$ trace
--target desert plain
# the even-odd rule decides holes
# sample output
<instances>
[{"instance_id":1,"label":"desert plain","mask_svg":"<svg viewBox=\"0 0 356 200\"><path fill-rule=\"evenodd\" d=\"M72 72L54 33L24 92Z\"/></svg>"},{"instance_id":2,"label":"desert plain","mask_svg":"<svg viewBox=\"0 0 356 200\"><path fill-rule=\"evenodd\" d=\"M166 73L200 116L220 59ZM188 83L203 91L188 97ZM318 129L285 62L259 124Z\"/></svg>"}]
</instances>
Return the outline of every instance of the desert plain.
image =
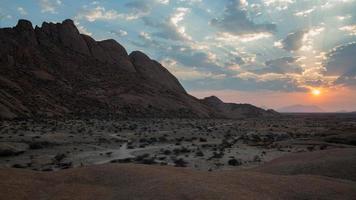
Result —
<instances>
[{"instance_id":1,"label":"desert plain","mask_svg":"<svg viewBox=\"0 0 356 200\"><path fill-rule=\"evenodd\" d=\"M63 119L13 120L1 122L0 167L1 186L6 199L25 199L31 195L40 199L71 199L75 197L86 199L97 199L98 195L104 200L120 196L125 199L217 199L231 199L238 193L242 199L262 199L260 192L265 192L266 199L307 199L311 198L332 199L354 199L356 192L356 114L329 114L282 114L278 116L266 118L222 119L95 119ZM19 190L23 193L13 193L9 188L16 187L23 188L27 181L40 185L48 197L39 197L36 190ZM54 197L50 195L60 191L68 192L70 185L89 191L93 196L81 192ZM93 178L100 187L92 190L85 187L92 186L86 177ZM287 187L284 183L291 187L295 184L302 188L292 188L280 190L264 188L268 187ZM235 188L233 193L220 194L225 186ZM8 179L8 173L14 173L14 177L21 178ZM192 191L182 188L189 187L183 183L188 181ZM137 192L129 193L134 187L137 181ZM127 182L127 189L123 189L122 181ZM255 189L249 189L249 184L255 184ZM185 193L187 198L182 198L180 192ZM118 186L126 192L115 190ZM146 190L155 191L155 196ZM158 195L156 190L160 190L162 196ZM51 188L44 183L52 183ZM170 193L173 188L178 191ZM112 184L111 179L115 180Z\"/></svg>"}]
</instances>

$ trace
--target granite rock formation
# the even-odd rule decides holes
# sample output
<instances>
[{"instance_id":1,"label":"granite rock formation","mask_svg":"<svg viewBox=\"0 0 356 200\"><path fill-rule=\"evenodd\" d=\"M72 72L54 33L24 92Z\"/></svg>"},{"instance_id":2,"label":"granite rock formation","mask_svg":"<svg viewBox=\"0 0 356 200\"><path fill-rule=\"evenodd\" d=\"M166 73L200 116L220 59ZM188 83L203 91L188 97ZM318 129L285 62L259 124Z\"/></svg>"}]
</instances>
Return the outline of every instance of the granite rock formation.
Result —
<instances>
[{"instance_id":1,"label":"granite rock formation","mask_svg":"<svg viewBox=\"0 0 356 200\"><path fill-rule=\"evenodd\" d=\"M81 117L111 117L115 116L132 117L195 117L199 118L222 117L236 117L232 110L249 110L249 108L258 109L253 115L265 112L263 110L245 105L239 109L239 105L232 106L229 103L226 110L223 106L214 107L188 94L176 78L165 68L159 63L138 50L128 54L124 47L114 40L96 41L89 36L80 34L73 21L68 19L60 23L43 23L41 27L34 27L28 20L20 20L14 28L0 28L0 118L10 119L15 118L22 118L39 116L46 117L76 116Z\"/></svg>"}]
</instances>

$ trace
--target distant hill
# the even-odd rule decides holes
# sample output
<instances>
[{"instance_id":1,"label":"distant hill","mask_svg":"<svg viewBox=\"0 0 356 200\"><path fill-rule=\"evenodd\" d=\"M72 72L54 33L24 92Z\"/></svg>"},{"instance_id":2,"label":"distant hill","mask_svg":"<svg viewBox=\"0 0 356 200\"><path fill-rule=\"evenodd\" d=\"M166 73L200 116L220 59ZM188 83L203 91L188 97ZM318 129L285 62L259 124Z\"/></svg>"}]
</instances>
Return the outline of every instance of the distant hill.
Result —
<instances>
[{"instance_id":1,"label":"distant hill","mask_svg":"<svg viewBox=\"0 0 356 200\"><path fill-rule=\"evenodd\" d=\"M325 112L325 111L317 106L313 105L302 105L296 104L298 105L293 105L285 107L276 110L279 112L286 113L316 113Z\"/></svg>"},{"instance_id":2,"label":"distant hill","mask_svg":"<svg viewBox=\"0 0 356 200\"><path fill-rule=\"evenodd\" d=\"M205 98L201 100L202 103L213 109L214 109L215 112L223 114L222 118L223 117L228 118L232 118L237 119L235 118L254 117L273 116L277 116L278 114L276 111L272 110L265 110L263 109L250 104L225 103L215 96L211 96Z\"/></svg>"},{"instance_id":3,"label":"distant hill","mask_svg":"<svg viewBox=\"0 0 356 200\"><path fill-rule=\"evenodd\" d=\"M337 110L339 111L335 111L335 113L349 113L349 111L345 110Z\"/></svg>"},{"instance_id":4,"label":"distant hill","mask_svg":"<svg viewBox=\"0 0 356 200\"><path fill-rule=\"evenodd\" d=\"M223 113L225 118L237 118L250 117L271 116L275 116L279 114L275 111L270 109L266 110L263 109L252 105L250 104L243 104L229 103L225 103L215 96L211 96L205 98L200 101L211 108L212 108L219 113Z\"/></svg>"}]
</instances>

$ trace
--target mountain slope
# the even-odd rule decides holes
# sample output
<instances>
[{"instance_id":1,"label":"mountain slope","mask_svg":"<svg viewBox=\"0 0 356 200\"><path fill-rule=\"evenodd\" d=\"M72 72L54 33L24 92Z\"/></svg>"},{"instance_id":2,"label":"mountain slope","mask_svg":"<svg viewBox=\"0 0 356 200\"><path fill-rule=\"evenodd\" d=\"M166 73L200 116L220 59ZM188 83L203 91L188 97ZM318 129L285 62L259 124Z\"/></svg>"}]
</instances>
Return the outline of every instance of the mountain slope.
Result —
<instances>
[{"instance_id":1,"label":"mountain slope","mask_svg":"<svg viewBox=\"0 0 356 200\"><path fill-rule=\"evenodd\" d=\"M187 93L175 77L159 63L151 59L143 53L138 51L128 54L123 46L113 40L96 41L89 36L80 34L72 20L66 20L61 23L43 23L41 27L33 27L30 21L20 20L14 28L0 28L0 41L1 45L0 54L0 118L32 117L37 116L52 117L69 115L83 117L111 117L115 116L132 117L195 117L204 118L226 116L217 113L214 109Z\"/></svg>"},{"instance_id":2,"label":"mountain slope","mask_svg":"<svg viewBox=\"0 0 356 200\"><path fill-rule=\"evenodd\" d=\"M0 41L3 47L0 51L1 59L0 84L2 89L0 95L0 108L2 117L29 116L39 115L50 116L59 116L72 113L78 115L107 115L107 114L144 117L147 113L151 116L162 116L171 115L193 117L208 117L212 115L212 111L193 97L187 94L176 78L157 62L140 52L134 52L128 55L125 49L114 40L107 40L97 42L88 36L80 34L71 20L66 20L62 23L55 24L51 23L43 23L42 27L32 28L30 21L20 20L16 27L0 29Z\"/></svg>"}]
</instances>

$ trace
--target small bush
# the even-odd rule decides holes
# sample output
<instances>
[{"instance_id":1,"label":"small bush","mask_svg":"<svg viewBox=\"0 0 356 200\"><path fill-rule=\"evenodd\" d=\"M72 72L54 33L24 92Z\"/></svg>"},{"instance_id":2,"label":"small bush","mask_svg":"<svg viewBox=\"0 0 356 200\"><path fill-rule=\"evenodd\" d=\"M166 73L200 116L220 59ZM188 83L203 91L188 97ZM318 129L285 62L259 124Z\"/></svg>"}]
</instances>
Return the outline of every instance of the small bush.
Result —
<instances>
[{"instance_id":1,"label":"small bush","mask_svg":"<svg viewBox=\"0 0 356 200\"><path fill-rule=\"evenodd\" d=\"M232 160L231 158L228 162L229 165L234 166L238 166L242 164L241 161L234 158Z\"/></svg>"}]
</instances>

